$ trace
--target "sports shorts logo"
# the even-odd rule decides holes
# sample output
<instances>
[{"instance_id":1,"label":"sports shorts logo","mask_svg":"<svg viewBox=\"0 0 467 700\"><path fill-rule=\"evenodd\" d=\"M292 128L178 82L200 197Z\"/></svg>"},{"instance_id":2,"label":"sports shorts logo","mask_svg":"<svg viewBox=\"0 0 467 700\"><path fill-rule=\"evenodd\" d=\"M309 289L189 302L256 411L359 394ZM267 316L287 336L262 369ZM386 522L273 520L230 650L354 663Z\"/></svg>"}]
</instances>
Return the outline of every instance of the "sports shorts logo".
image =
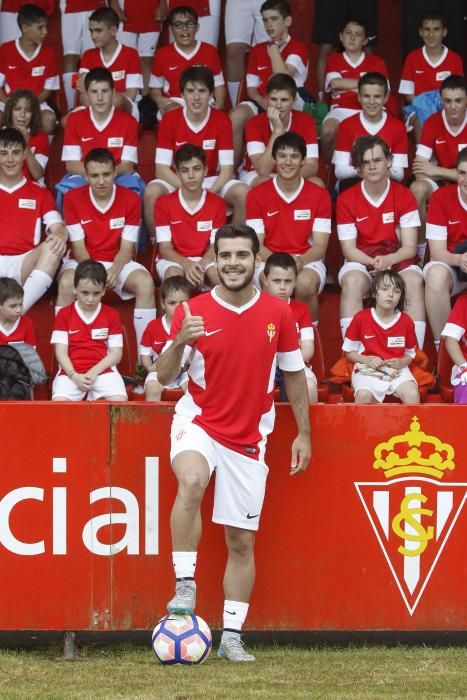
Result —
<instances>
[{"instance_id":1,"label":"sports shorts logo","mask_svg":"<svg viewBox=\"0 0 467 700\"><path fill-rule=\"evenodd\" d=\"M258 518L260 514L251 515L250 513L247 513L246 517L248 518L246 519L253 519Z\"/></svg>"},{"instance_id":2,"label":"sports shorts logo","mask_svg":"<svg viewBox=\"0 0 467 700\"><path fill-rule=\"evenodd\" d=\"M429 435L421 430L419 419L415 415L407 432L390 438L375 447L373 469L384 474L383 481L361 482L353 483L409 614L413 615L460 515L467 496L467 483L448 481L443 483L442 479L455 469L454 448L437 437Z\"/></svg>"}]
</instances>

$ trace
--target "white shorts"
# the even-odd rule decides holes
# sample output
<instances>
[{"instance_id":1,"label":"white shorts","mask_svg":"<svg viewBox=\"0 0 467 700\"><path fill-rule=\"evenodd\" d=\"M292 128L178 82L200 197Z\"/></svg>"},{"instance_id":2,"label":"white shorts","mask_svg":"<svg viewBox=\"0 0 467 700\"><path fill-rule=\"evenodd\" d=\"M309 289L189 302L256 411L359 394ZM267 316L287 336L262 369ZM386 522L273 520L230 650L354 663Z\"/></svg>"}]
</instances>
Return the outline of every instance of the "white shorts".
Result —
<instances>
[{"instance_id":1,"label":"white shorts","mask_svg":"<svg viewBox=\"0 0 467 700\"><path fill-rule=\"evenodd\" d=\"M225 38L226 44L237 43L242 43L251 46L261 42L268 41L269 38L265 30L260 10L264 0L227 0L225 10Z\"/></svg>"},{"instance_id":2,"label":"white shorts","mask_svg":"<svg viewBox=\"0 0 467 700\"><path fill-rule=\"evenodd\" d=\"M327 114L323 120L323 123L329 119L336 119L339 123L349 117L359 112L359 110L348 109L346 108L337 107L330 110Z\"/></svg>"},{"instance_id":3,"label":"white shorts","mask_svg":"<svg viewBox=\"0 0 467 700\"><path fill-rule=\"evenodd\" d=\"M338 282L341 287L344 275L348 272L353 271L357 271L362 272L368 279L370 283L373 278L370 273L367 269L365 265L357 262L348 262L346 261L339 271L338 276ZM421 269L418 265L411 265L406 268L399 273L403 275L408 271L414 271L423 276L423 273Z\"/></svg>"},{"instance_id":4,"label":"white shorts","mask_svg":"<svg viewBox=\"0 0 467 700\"><path fill-rule=\"evenodd\" d=\"M408 381L417 382L408 367L401 369L398 377L391 381L384 381L380 379L363 374L360 372L353 371L351 383L355 393L359 390L366 390L370 392L380 404L384 401L385 396L395 394L400 385Z\"/></svg>"},{"instance_id":5,"label":"white shorts","mask_svg":"<svg viewBox=\"0 0 467 700\"><path fill-rule=\"evenodd\" d=\"M325 286L327 273L326 268L322 260L318 260L305 264L302 269L312 270L318 275L319 279L319 283L318 294L320 294ZM265 263L261 262L259 266L255 270L253 282L258 289L261 289L260 284L260 274L264 271Z\"/></svg>"},{"instance_id":6,"label":"white shorts","mask_svg":"<svg viewBox=\"0 0 467 700\"><path fill-rule=\"evenodd\" d=\"M226 182L220 192L216 193L223 198L232 187L239 184L243 184L239 180L235 179L231 179ZM168 193L175 192L176 188L164 180L159 178L150 181L147 185L157 184L161 185L166 189ZM203 189L209 189L218 177L217 174L213 176L209 176L204 179L203 184Z\"/></svg>"},{"instance_id":7,"label":"white shorts","mask_svg":"<svg viewBox=\"0 0 467 700\"><path fill-rule=\"evenodd\" d=\"M137 33L120 30L118 33L117 39L124 45L128 46L137 50L140 57L153 57L159 39L160 33L158 32L151 32Z\"/></svg>"},{"instance_id":8,"label":"white shorts","mask_svg":"<svg viewBox=\"0 0 467 700\"><path fill-rule=\"evenodd\" d=\"M29 251L20 255L0 255L0 277L9 277L15 279L18 283L22 284L21 279L21 271L23 262L26 257L31 251Z\"/></svg>"},{"instance_id":9,"label":"white shorts","mask_svg":"<svg viewBox=\"0 0 467 700\"><path fill-rule=\"evenodd\" d=\"M254 531L258 530L260 517L264 498L268 468L265 463L234 451L213 440L202 428L192 423L188 417L174 415L171 432L171 461L182 452L193 450L200 453L206 460L209 466L210 476L216 471L214 495L213 522Z\"/></svg>"},{"instance_id":10,"label":"white shorts","mask_svg":"<svg viewBox=\"0 0 467 700\"><path fill-rule=\"evenodd\" d=\"M317 380L316 376L313 371L309 366L305 365L305 375L307 380L309 379L317 385Z\"/></svg>"},{"instance_id":11,"label":"white shorts","mask_svg":"<svg viewBox=\"0 0 467 700\"><path fill-rule=\"evenodd\" d=\"M20 37L21 33L17 21L18 12L0 12L0 45L6 42L15 40ZM1 1L0 6L1 8Z\"/></svg>"},{"instance_id":12,"label":"white shorts","mask_svg":"<svg viewBox=\"0 0 467 700\"><path fill-rule=\"evenodd\" d=\"M240 169L239 172L239 180L243 183L251 188L253 180L259 176L256 170L247 171ZM268 176L272 179L273 174Z\"/></svg>"},{"instance_id":13,"label":"white shorts","mask_svg":"<svg viewBox=\"0 0 467 700\"><path fill-rule=\"evenodd\" d=\"M467 289L467 281L461 282L458 278L456 273L456 269L443 262L439 261L430 261L424 266L423 271L423 275L426 282L428 270L438 265L443 267L448 270L450 274L452 279L453 285L451 292L451 296L455 296L466 289Z\"/></svg>"},{"instance_id":14,"label":"white shorts","mask_svg":"<svg viewBox=\"0 0 467 700\"><path fill-rule=\"evenodd\" d=\"M94 48L94 44L91 39L89 28L89 18L93 11L87 11L68 13L64 13L65 0L60 0L61 14L61 32L64 55L76 55L81 56L84 51L91 48Z\"/></svg>"},{"instance_id":15,"label":"white shorts","mask_svg":"<svg viewBox=\"0 0 467 700\"><path fill-rule=\"evenodd\" d=\"M117 285L112 290L123 300L133 299L135 295L123 289L126 280L131 273L138 270L142 270L148 272L144 266L134 261L129 261L122 269L118 278ZM60 270L59 277L67 270L75 270L79 264L74 259L65 260ZM108 271L112 266L112 263L107 261L100 261Z\"/></svg>"},{"instance_id":16,"label":"white shorts","mask_svg":"<svg viewBox=\"0 0 467 700\"><path fill-rule=\"evenodd\" d=\"M125 385L122 378L117 369L114 366L111 371L98 376L87 393L81 391L67 375L57 375L54 379L52 387L52 399L59 400L62 396L65 400L80 401L86 396L88 401L92 401L106 398L112 396L118 396L127 397Z\"/></svg>"},{"instance_id":17,"label":"white shorts","mask_svg":"<svg viewBox=\"0 0 467 700\"><path fill-rule=\"evenodd\" d=\"M160 258L162 259L157 259L155 266L157 275L162 282L165 277L166 271L171 267L177 267L183 270L182 266L179 263ZM201 260L201 256L190 256L187 258L193 261L197 261ZM206 266L205 270L206 270L215 265L215 262L211 262Z\"/></svg>"},{"instance_id":18,"label":"white shorts","mask_svg":"<svg viewBox=\"0 0 467 700\"><path fill-rule=\"evenodd\" d=\"M167 385L163 385L165 389L177 389L184 388L188 381L188 376L187 372L183 372L176 380ZM147 384L152 381L160 383L157 376L157 371L152 371L154 372L149 372L145 379L144 388L146 388Z\"/></svg>"}]
</instances>

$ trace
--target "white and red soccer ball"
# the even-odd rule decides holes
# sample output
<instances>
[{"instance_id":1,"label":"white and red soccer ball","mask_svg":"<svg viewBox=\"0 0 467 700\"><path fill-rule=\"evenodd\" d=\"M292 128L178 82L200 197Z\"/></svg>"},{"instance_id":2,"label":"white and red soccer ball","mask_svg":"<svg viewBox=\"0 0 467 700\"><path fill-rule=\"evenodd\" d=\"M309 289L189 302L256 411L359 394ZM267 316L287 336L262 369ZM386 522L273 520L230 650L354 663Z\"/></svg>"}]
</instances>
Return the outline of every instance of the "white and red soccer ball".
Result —
<instances>
[{"instance_id":1,"label":"white and red soccer ball","mask_svg":"<svg viewBox=\"0 0 467 700\"><path fill-rule=\"evenodd\" d=\"M178 615L170 614L160 620L152 633L152 645L156 658L160 663L170 665L179 664L190 665L202 663L208 656L212 647L212 639L211 632L206 622L201 618L193 614L187 615Z\"/></svg>"}]
</instances>

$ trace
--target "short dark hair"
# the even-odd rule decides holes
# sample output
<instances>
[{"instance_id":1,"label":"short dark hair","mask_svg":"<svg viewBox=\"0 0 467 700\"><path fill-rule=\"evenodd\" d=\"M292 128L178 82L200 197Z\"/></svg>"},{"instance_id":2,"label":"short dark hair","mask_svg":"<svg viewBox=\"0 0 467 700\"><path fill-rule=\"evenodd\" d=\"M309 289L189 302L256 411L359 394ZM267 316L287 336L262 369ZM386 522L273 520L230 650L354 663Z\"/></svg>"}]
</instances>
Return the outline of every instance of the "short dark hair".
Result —
<instances>
[{"instance_id":1,"label":"short dark hair","mask_svg":"<svg viewBox=\"0 0 467 700\"><path fill-rule=\"evenodd\" d=\"M12 127L7 127L0 130L0 147L4 147L3 148L15 145L20 145L25 151L26 147L26 142L24 137L22 133L18 130Z\"/></svg>"},{"instance_id":2,"label":"short dark hair","mask_svg":"<svg viewBox=\"0 0 467 700\"><path fill-rule=\"evenodd\" d=\"M79 263L75 270L74 277L74 287L76 288L81 280L90 280L103 287L105 287L107 280L107 274L106 269L102 263L91 259L87 259Z\"/></svg>"},{"instance_id":3,"label":"short dark hair","mask_svg":"<svg viewBox=\"0 0 467 700\"><path fill-rule=\"evenodd\" d=\"M361 137L356 139L351 150L351 161L354 168L358 169L362 167L364 154L368 150L370 150L378 146L382 148L384 156L391 159L392 155L391 150L384 140L377 136L372 135Z\"/></svg>"},{"instance_id":4,"label":"short dark hair","mask_svg":"<svg viewBox=\"0 0 467 700\"><path fill-rule=\"evenodd\" d=\"M194 290L191 284L184 277L179 275L169 277L163 281L160 287L160 297L163 302L171 294L177 292L182 292L186 294L189 299L192 295Z\"/></svg>"},{"instance_id":5,"label":"short dark hair","mask_svg":"<svg viewBox=\"0 0 467 700\"><path fill-rule=\"evenodd\" d=\"M119 27L119 20L118 16L114 10L108 7L100 7L93 12L89 17L89 22L93 21L105 23L109 27Z\"/></svg>"},{"instance_id":6,"label":"short dark hair","mask_svg":"<svg viewBox=\"0 0 467 700\"><path fill-rule=\"evenodd\" d=\"M444 79L440 87L440 94L442 94L443 90L448 89L454 90L459 89L466 93L467 93L467 84L465 78L462 76L453 74Z\"/></svg>"},{"instance_id":7,"label":"short dark hair","mask_svg":"<svg viewBox=\"0 0 467 700\"><path fill-rule=\"evenodd\" d=\"M3 115L2 126L7 127L13 127L13 112L20 99L25 99L28 101L32 114L29 128L31 135L36 136L41 130L41 110L39 101L36 95L30 90L22 88L11 93L5 105L5 109Z\"/></svg>"},{"instance_id":8,"label":"short dark hair","mask_svg":"<svg viewBox=\"0 0 467 700\"><path fill-rule=\"evenodd\" d=\"M38 23L48 19L45 11L40 7L32 3L27 3L21 7L18 13L17 18L17 23L21 31L23 25L30 25Z\"/></svg>"},{"instance_id":9,"label":"short dark hair","mask_svg":"<svg viewBox=\"0 0 467 700\"><path fill-rule=\"evenodd\" d=\"M206 156L205 151L200 147L189 143L185 144L176 151L174 155L174 161L176 169L179 169L180 165L185 162L189 161L195 158L201 161L203 165L206 165Z\"/></svg>"},{"instance_id":10,"label":"short dark hair","mask_svg":"<svg viewBox=\"0 0 467 700\"><path fill-rule=\"evenodd\" d=\"M293 269L296 276L298 273L297 266L296 262L294 258L291 254L282 252L275 252L270 255L266 260L263 272L266 277L268 277L272 267L278 267L284 270Z\"/></svg>"},{"instance_id":11,"label":"short dark hair","mask_svg":"<svg viewBox=\"0 0 467 700\"><path fill-rule=\"evenodd\" d=\"M385 96L389 92L387 79L380 73L376 72L368 72L361 77L358 82L358 93L366 85L378 85L384 88L385 92Z\"/></svg>"},{"instance_id":12,"label":"short dark hair","mask_svg":"<svg viewBox=\"0 0 467 700\"><path fill-rule=\"evenodd\" d=\"M291 75L282 73L274 73L270 78L267 83L266 88L266 94L268 95L272 92L278 90L283 90L288 92L291 96L291 97L295 98L297 93L297 87L294 79Z\"/></svg>"},{"instance_id":13,"label":"short dark hair","mask_svg":"<svg viewBox=\"0 0 467 700\"><path fill-rule=\"evenodd\" d=\"M84 81L85 89L88 90L90 86L91 82L105 82L109 84L112 89L114 88L114 80L111 72L107 69L103 67L97 67L93 68L86 73Z\"/></svg>"},{"instance_id":14,"label":"short dark hair","mask_svg":"<svg viewBox=\"0 0 467 700\"><path fill-rule=\"evenodd\" d=\"M178 5L169 13L166 19L168 25L172 25L174 21L175 16L183 16L191 18L192 21L198 24L198 15L194 8L190 6L184 5Z\"/></svg>"},{"instance_id":15,"label":"short dark hair","mask_svg":"<svg viewBox=\"0 0 467 700\"><path fill-rule=\"evenodd\" d=\"M307 150L305 139L299 134L293 131L289 131L277 137L273 143L272 154L273 159L276 159L277 151L282 148L289 148L298 151L304 160L306 158Z\"/></svg>"},{"instance_id":16,"label":"short dark hair","mask_svg":"<svg viewBox=\"0 0 467 700\"><path fill-rule=\"evenodd\" d=\"M369 298L369 305L374 308L376 304L376 294L383 281L388 280L401 291L401 296L398 304L396 308L400 311L402 311L406 308L407 300L406 284L402 276L394 270L388 269L376 273L372 280L368 294Z\"/></svg>"},{"instance_id":17,"label":"short dark hair","mask_svg":"<svg viewBox=\"0 0 467 700\"><path fill-rule=\"evenodd\" d=\"M283 18L287 17L292 16L291 8L289 2L286 0L267 0L260 6L260 12L263 13L264 11L275 10L279 12Z\"/></svg>"},{"instance_id":18,"label":"short dark hair","mask_svg":"<svg viewBox=\"0 0 467 700\"><path fill-rule=\"evenodd\" d=\"M357 25L363 28L364 32L365 38L368 37L368 26L365 20L361 17L348 15L345 20L342 24L339 31L342 33L347 25L352 23Z\"/></svg>"},{"instance_id":19,"label":"short dark hair","mask_svg":"<svg viewBox=\"0 0 467 700\"><path fill-rule=\"evenodd\" d=\"M10 299L23 299L24 295L24 289L15 279L7 277L0 277L0 305L2 305Z\"/></svg>"},{"instance_id":20,"label":"short dark hair","mask_svg":"<svg viewBox=\"0 0 467 700\"><path fill-rule=\"evenodd\" d=\"M108 149L104 148L95 148L88 152L84 159L84 166L87 170L87 165L92 162L103 164L108 162L111 163L113 168L115 168L115 159L113 154Z\"/></svg>"},{"instance_id":21,"label":"short dark hair","mask_svg":"<svg viewBox=\"0 0 467 700\"><path fill-rule=\"evenodd\" d=\"M456 167L459 167L461 163L463 163L467 162L467 146L463 147L458 153L456 164Z\"/></svg>"},{"instance_id":22,"label":"short dark hair","mask_svg":"<svg viewBox=\"0 0 467 700\"><path fill-rule=\"evenodd\" d=\"M256 256L259 252L260 246L258 237L254 229L250 226L246 224L226 224L219 228L216 233L214 243L214 251L217 257L218 251L218 242L222 239L228 239L245 238L250 240L253 254Z\"/></svg>"},{"instance_id":23,"label":"short dark hair","mask_svg":"<svg viewBox=\"0 0 467 700\"><path fill-rule=\"evenodd\" d=\"M182 94L184 90L189 82L198 83L205 86L209 91L212 94L214 90L214 77L212 71L207 66L197 65L195 66L191 66L184 70L180 77L179 84L180 91Z\"/></svg>"},{"instance_id":24,"label":"short dark hair","mask_svg":"<svg viewBox=\"0 0 467 700\"><path fill-rule=\"evenodd\" d=\"M426 21L440 21L445 29L447 26L446 19L442 12L435 11L423 13L420 17L419 24L419 28L422 28L423 22Z\"/></svg>"}]
</instances>

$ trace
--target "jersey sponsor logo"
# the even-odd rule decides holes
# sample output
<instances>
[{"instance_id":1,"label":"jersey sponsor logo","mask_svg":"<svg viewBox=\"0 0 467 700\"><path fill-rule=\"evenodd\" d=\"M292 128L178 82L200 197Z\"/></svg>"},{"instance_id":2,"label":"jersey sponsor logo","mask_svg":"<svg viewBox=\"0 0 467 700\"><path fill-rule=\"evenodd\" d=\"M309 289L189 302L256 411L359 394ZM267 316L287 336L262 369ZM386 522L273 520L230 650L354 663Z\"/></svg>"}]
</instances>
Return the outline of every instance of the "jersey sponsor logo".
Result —
<instances>
[{"instance_id":1,"label":"jersey sponsor logo","mask_svg":"<svg viewBox=\"0 0 467 700\"><path fill-rule=\"evenodd\" d=\"M442 81L451 75L451 72L449 71L440 71L436 73L436 80L438 81Z\"/></svg>"},{"instance_id":2,"label":"jersey sponsor logo","mask_svg":"<svg viewBox=\"0 0 467 700\"><path fill-rule=\"evenodd\" d=\"M223 330L222 328L211 331L205 331L205 336L207 337L222 331Z\"/></svg>"},{"instance_id":3,"label":"jersey sponsor logo","mask_svg":"<svg viewBox=\"0 0 467 700\"><path fill-rule=\"evenodd\" d=\"M72 335L70 334L75 334L79 332L79 328L78 330L69 330L69 334Z\"/></svg>"},{"instance_id":4,"label":"jersey sponsor logo","mask_svg":"<svg viewBox=\"0 0 467 700\"><path fill-rule=\"evenodd\" d=\"M435 142L435 144L439 144L438 145L446 143L446 140L442 140L436 139Z\"/></svg>"},{"instance_id":5,"label":"jersey sponsor logo","mask_svg":"<svg viewBox=\"0 0 467 700\"><path fill-rule=\"evenodd\" d=\"M115 82L116 81L122 80L124 79L126 74L125 70L120 70L118 71L112 71L112 76Z\"/></svg>"},{"instance_id":6,"label":"jersey sponsor logo","mask_svg":"<svg viewBox=\"0 0 467 700\"><path fill-rule=\"evenodd\" d=\"M298 209L294 210L294 219L295 221L306 220L311 220L311 210L309 209Z\"/></svg>"},{"instance_id":7,"label":"jersey sponsor logo","mask_svg":"<svg viewBox=\"0 0 467 700\"><path fill-rule=\"evenodd\" d=\"M187 141L177 141L175 142L176 146L176 147L180 147L187 143Z\"/></svg>"},{"instance_id":8,"label":"jersey sponsor logo","mask_svg":"<svg viewBox=\"0 0 467 700\"><path fill-rule=\"evenodd\" d=\"M375 335L368 335L364 334L364 339L370 339L375 338Z\"/></svg>"},{"instance_id":9,"label":"jersey sponsor logo","mask_svg":"<svg viewBox=\"0 0 467 700\"><path fill-rule=\"evenodd\" d=\"M171 71L179 69L178 68L178 66L169 66L168 69L169 70Z\"/></svg>"},{"instance_id":10,"label":"jersey sponsor logo","mask_svg":"<svg viewBox=\"0 0 467 700\"><path fill-rule=\"evenodd\" d=\"M358 496L403 600L409 615L414 613L455 527L467 498L467 483L457 482L442 482L443 478L456 468L454 458L456 453L462 454L461 445L456 452L451 444L443 442L439 437L426 434L420 428L419 418L415 415L408 431L400 435L395 435L375 446L373 467L381 476L380 481L354 482Z\"/></svg>"},{"instance_id":11,"label":"jersey sponsor logo","mask_svg":"<svg viewBox=\"0 0 467 700\"><path fill-rule=\"evenodd\" d=\"M368 219L368 216L365 216L361 217L357 217L356 219L357 223L359 223L364 220Z\"/></svg>"},{"instance_id":12,"label":"jersey sponsor logo","mask_svg":"<svg viewBox=\"0 0 467 700\"><path fill-rule=\"evenodd\" d=\"M454 221L448 220L448 225L455 225L460 223L460 219L459 221Z\"/></svg>"},{"instance_id":13,"label":"jersey sponsor logo","mask_svg":"<svg viewBox=\"0 0 467 700\"><path fill-rule=\"evenodd\" d=\"M88 141L93 140L94 137L90 136L92 137L81 137L81 141L83 142L87 142Z\"/></svg>"},{"instance_id":14,"label":"jersey sponsor logo","mask_svg":"<svg viewBox=\"0 0 467 700\"><path fill-rule=\"evenodd\" d=\"M403 336L389 336L387 340L387 346L395 348L400 347L405 347L405 337Z\"/></svg>"},{"instance_id":15,"label":"jersey sponsor logo","mask_svg":"<svg viewBox=\"0 0 467 700\"><path fill-rule=\"evenodd\" d=\"M348 71L348 69L343 69L339 72L342 74L347 73Z\"/></svg>"},{"instance_id":16,"label":"jersey sponsor logo","mask_svg":"<svg viewBox=\"0 0 467 700\"><path fill-rule=\"evenodd\" d=\"M391 223L393 223L395 219L395 217L394 212L384 212L382 215L382 220L384 224Z\"/></svg>"},{"instance_id":17,"label":"jersey sponsor logo","mask_svg":"<svg viewBox=\"0 0 467 700\"><path fill-rule=\"evenodd\" d=\"M424 72L424 70L417 70L416 68L415 73L418 74L423 74Z\"/></svg>"},{"instance_id":18,"label":"jersey sponsor logo","mask_svg":"<svg viewBox=\"0 0 467 700\"><path fill-rule=\"evenodd\" d=\"M8 69L11 70L13 70L17 68L17 66L9 65L8 64Z\"/></svg>"},{"instance_id":19,"label":"jersey sponsor logo","mask_svg":"<svg viewBox=\"0 0 467 700\"><path fill-rule=\"evenodd\" d=\"M116 218L110 219L109 225L111 230L112 230L125 227L125 217L120 217Z\"/></svg>"},{"instance_id":20,"label":"jersey sponsor logo","mask_svg":"<svg viewBox=\"0 0 467 700\"><path fill-rule=\"evenodd\" d=\"M123 147L124 143L124 141L123 137L110 137L107 142L107 146L110 148L114 147L115 148Z\"/></svg>"},{"instance_id":21,"label":"jersey sponsor logo","mask_svg":"<svg viewBox=\"0 0 467 700\"><path fill-rule=\"evenodd\" d=\"M36 77L44 75L45 71L45 66L36 66L32 68L31 73L32 77Z\"/></svg>"},{"instance_id":22,"label":"jersey sponsor logo","mask_svg":"<svg viewBox=\"0 0 467 700\"><path fill-rule=\"evenodd\" d=\"M109 335L109 329L107 328L94 328L96 329L91 329L91 336L93 340L100 340L107 339Z\"/></svg>"},{"instance_id":23,"label":"jersey sponsor logo","mask_svg":"<svg viewBox=\"0 0 467 700\"><path fill-rule=\"evenodd\" d=\"M197 231L200 232L207 231L211 231L212 229L212 220L208 221L198 221L197 224Z\"/></svg>"},{"instance_id":24,"label":"jersey sponsor logo","mask_svg":"<svg viewBox=\"0 0 467 700\"><path fill-rule=\"evenodd\" d=\"M266 65L264 66L258 66L258 71L261 71L266 70L270 67Z\"/></svg>"},{"instance_id":25,"label":"jersey sponsor logo","mask_svg":"<svg viewBox=\"0 0 467 700\"><path fill-rule=\"evenodd\" d=\"M92 219L88 220L82 220L80 221L81 225L85 225L91 223L92 223Z\"/></svg>"},{"instance_id":26,"label":"jersey sponsor logo","mask_svg":"<svg viewBox=\"0 0 467 700\"><path fill-rule=\"evenodd\" d=\"M277 215L279 212L279 210L275 210L277 211L268 212L270 211L267 212L267 216L270 217Z\"/></svg>"},{"instance_id":27,"label":"jersey sponsor logo","mask_svg":"<svg viewBox=\"0 0 467 700\"><path fill-rule=\"evenodd\" d=\"M34 199L30 199L20 198L18 202L18 204L19 208L24 209L34 210L36 207L36 200Z\"/></svg>"},{"instance_id":28,"label":"jersey sponsor logo","mask_svg":"<svg viewBox=\"0 0 467 700\"><path fill-rule=\"evenodd\" d=\"M276 333L276 327L274 323L270 322L267 326L267 330L266 330L270 343L271 343Z\"/></svg>"},{"instance_id":29,"label":"jersey sponsor logo","mask_svg":"<svg viewBox=\"0 0 467 700\"><path fill-rule=\"evenodd\" d=\"M216 146L216 139L204 139L203 142L202 148L205 150L214 150Z\"/></svg>"},{"instance_id":30,"label":"jersey sponsor logo","mask_svg":"<svg viewBox=\"0 0 467 700\"><path fill-rule=\"evenodd\" d=\"M181 220L177 220L173 221L171 219L170 224L173 225L174 225L182 223L182 221Z\"/></svg>"}]
</instances>

